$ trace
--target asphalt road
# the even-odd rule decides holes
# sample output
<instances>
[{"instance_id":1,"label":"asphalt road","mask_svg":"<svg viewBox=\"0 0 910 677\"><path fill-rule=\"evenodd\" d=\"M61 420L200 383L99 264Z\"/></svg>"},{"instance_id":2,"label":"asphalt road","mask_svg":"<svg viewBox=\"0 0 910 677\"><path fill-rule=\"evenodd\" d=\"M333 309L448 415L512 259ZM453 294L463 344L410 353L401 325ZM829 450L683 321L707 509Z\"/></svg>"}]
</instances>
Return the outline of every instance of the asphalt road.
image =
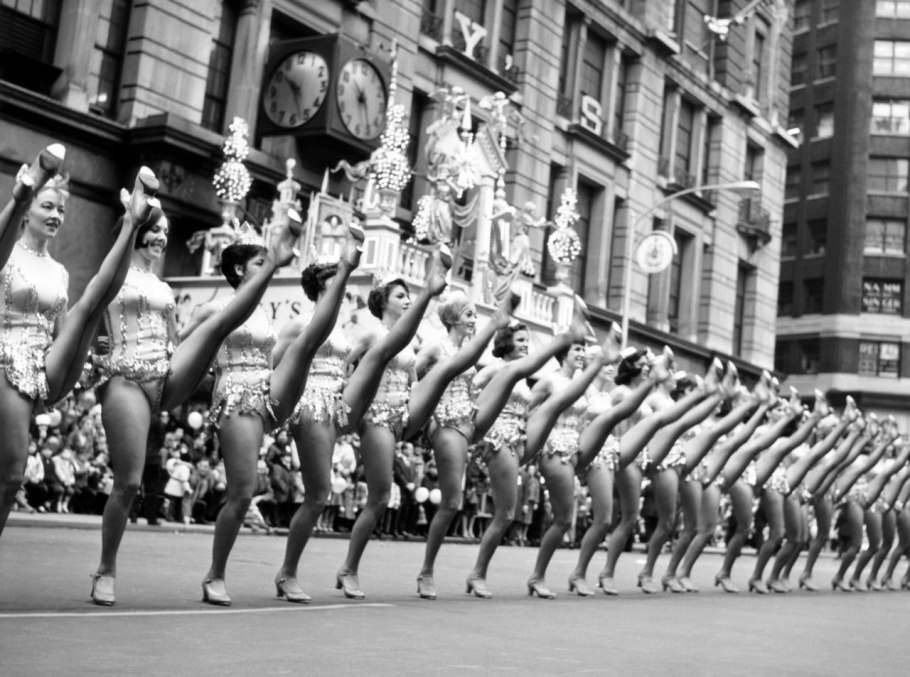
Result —
<instances>
[{"instance_id":1,"label":"asphalt road","mask_svg":"<svg viewBox=\"0 0 910 677\"><path fill-rule=\"evenodd\" d=\"M296 675L560 675L564 674L779 675L905 675L910 668L905 636L910 619L910 593L796 593L764 597L722 594L711 585L720 558L712 553L701 559L694 581L703 589L699 594L644 596L633 587L642 554L623 555L616 577L623 593L617 598L578 598L563 591L577 551L558 550L547 581L561 594L553 602L528 597L523 587L536 551L502 547L494 559L488 582L496 598L482 601L464 594L463 584L477 546L445 544L441 553L436 578L440 599L426 602L416 597L414 584L423 544L376 540L369 545L362 566L361 584L368 596L364 602L347 601L333 588L334 574L343 556L346 540L314 538L304 557L302 583L314 599L309 606L292 605L275 599L272 581L283 551L282 537L243 535L237 541L226 581L235 603L229 610L201 604L199 583L207 567L211 536L205 533L128 531L119 562L117 606L107 609L89 603L89 574L96 564L100 536L95 530L10 526L0 540L0 675ZM823 557L817 570L818 581L830 580L835 562ZM739 563L734 578L744 585L753 561L747 555ZM592 583L605 555L599 552L588 576Z\"/></svg>"}]
</instances>

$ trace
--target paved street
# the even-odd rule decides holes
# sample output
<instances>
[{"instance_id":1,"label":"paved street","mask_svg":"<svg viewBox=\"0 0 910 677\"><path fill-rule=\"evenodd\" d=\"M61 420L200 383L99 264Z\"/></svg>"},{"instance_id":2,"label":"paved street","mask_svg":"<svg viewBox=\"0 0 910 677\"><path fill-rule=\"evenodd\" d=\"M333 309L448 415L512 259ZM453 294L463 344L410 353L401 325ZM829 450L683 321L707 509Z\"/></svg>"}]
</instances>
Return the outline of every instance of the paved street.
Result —
<instances>
[{"instance_id":1,"label":"paved street","mask_svg":"<svg viewBox=\"0 0 910 677\"><path fill-rule=\"evenodd\" d=\"M633 588L641 553L623 556L617 578L624 593L618 598L579 599L562 591L576 551L559 550L551 566L549 581L561 593L555 602L526 597L522 584L530 571L534 549L502 548L495 558L488 583L497 597L489 602L466 596L462 586L477 546L445 544L437 573L440 600L429 602L417 599L413 584L422 553L422 543L371 542L363 561L361 583L368 596L365 602L347 601L331 587L347 541L340 539L314 539L305 557L304 587L315 598L310 606L295 606L275 600L271 582L283 551L282 537L241 535L230 564L228 584L235 603L229 610L200 604L199 580L206 571L210 534L128 530L119 565L117 606L107 610L88 603L89 575L96 563L99 536L96 530L10 525L0 542L0 673L6 676L92 673L99 675L152 674L170 675L325 674L415 675L444 674L778 674L907 674L906 629L910 616L910 595L898 593L859 594L795 593L785 596L723 595L710 585L719 556L705 555L694 580L703 590L698 595L646 597ZM819 581L829 580L835 561L825 557L818 568ZM742 558L735 579L744 584L753 559ZM591 572L603 563L599 553Z\"/></svg>"}]
</instances>

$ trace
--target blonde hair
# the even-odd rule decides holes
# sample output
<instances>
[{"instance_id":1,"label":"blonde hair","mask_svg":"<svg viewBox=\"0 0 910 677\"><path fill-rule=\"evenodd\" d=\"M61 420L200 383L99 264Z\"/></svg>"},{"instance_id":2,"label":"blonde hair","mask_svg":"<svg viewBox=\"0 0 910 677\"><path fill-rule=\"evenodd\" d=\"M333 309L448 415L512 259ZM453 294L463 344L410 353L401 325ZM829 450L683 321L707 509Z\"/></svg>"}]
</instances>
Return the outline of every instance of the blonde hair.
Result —
<instances>
[{"instance_id":1,"label":"blonde hair","mask_svg":"<svg viewBox=\"0 0 910 677\"><path fill-rule=\"evenodd\" d=\"M458 324L461 316L472 303L465 293L461 291L454 291L446 296L439 304L437 311L439 317L442 323L447 330Z\"/></svg>"},{"instance_id":2,"label":"blonde hair","mask_svg":"<svg viewBox=\"0 0 910 677\"><path fill-rule=\"evenodd\" d=\"M34 194L35 200L39 194L47 190L53 190L61 194L66 200L70 194L68 189L69 183L69 175L62 175L58 174L49 179L41 189Z\"/></svg>"}]
</instances>

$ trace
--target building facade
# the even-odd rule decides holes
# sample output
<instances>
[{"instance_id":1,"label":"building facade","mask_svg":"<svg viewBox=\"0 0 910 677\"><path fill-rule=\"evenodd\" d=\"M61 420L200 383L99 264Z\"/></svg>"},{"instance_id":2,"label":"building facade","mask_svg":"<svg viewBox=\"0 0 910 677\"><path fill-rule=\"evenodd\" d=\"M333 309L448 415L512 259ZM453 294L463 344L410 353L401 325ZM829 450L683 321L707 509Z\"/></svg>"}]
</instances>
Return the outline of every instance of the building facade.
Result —
<instances>
[{"instance_id":1,"label":"building facade","mask_svg":"<svg viewBox=\"0 0 910 677\"><path fill-rule=\"evenodd\" d=\"M910 163L910 2L835 2L831 0L797 0L794 11L794 44L790 102L790 127L800 128L801 145L790 152L783 223L776 364L799 387L815 386L828 391L853 394L862 407L898 414L905 422L910 396L910 364L907 359L910 308L904 300L910 269L907 264L908 170Z\"/></svg>"},{"instance_id":2,"label":"building facade","mask_svg":"<svg viewBox=\"0 0 910 677\"><path fill-rule=\"evenodd\" d=\"M247 163L255 181L243 208L252 221L264 222L288 158L296 160L294 178L303 186L302 197L322 187L326 167L340 159L361 160L369 150L327 132L325 136L274 133L263 120L274 51L291 39L337 34L383 62L397 46L398 98L408 112L415 180L402 193L392 216L406 234L427 187L427 129L440 113L439 88L459 86L475 104L499 91L506 94L515 123L503 148L507 202L552 218L565 188L575 188L582 256L567 270L557 267L546 252L546 228L531 232L533 275L521 278L536 302L520 311L543 327L557 321L557 304L545 301L572 290L586 299L599 326L618 319L626 292L630 293L632 342L675 347L682 363L698 370L713 355L734 358L747 373L772 367L787 150L794 144L786 130L792 21L787 2L734 0L361 0L102 0L1 0L0 38L13 47L0 56L0 190L8 190L16 168L51 138L68 144L72 192L66 226L52 252L72 269L73 295L85 284L111 238L116 190L141 163L151 166L162 180L162 202L171 219L171 240L161 274L180 281L198 274L200 262L184 245L195 231L219 225L221 208L211 183L226 126L237 115L249 122L252 148ZM653 230L666 230L676 249L668 270L648 277L633 261L639 239ZM465 258L476 266L489 255L488 232L481 227ZM761 192L746 195L698 186L757 181ZM353 186L341 175L330 176L328 193L348 195ZM491 112L473 105L474 124L489 122ZM458 272L470 285L471 265Z\"/></svg>"}]
</instances>

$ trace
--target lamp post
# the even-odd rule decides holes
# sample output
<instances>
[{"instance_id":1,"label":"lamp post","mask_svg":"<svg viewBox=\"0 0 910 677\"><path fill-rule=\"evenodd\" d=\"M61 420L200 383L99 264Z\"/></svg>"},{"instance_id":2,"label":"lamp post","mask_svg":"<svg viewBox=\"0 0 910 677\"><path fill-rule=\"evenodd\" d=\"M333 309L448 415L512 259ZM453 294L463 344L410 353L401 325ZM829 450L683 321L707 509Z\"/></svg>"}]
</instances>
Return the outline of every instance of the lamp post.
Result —
<instances>
[{"instance_id":1,"label":"lamp post","mask_svg":"<svg viewBox=\"0 0 910 677\"><path fill-rule=\"evenodd\" d=\"M670 194L637 217L632 225L627 239L626 266L624 273L623 301L622 310L622 346L626 347L628 340L631 298L632 268L634 264L634 246L637 239L637 231L639 224L663 206L684 195L705 191L719 191L748 192L760 190L760 186L757 182L749 180L694 186Z\"/></svg>"}]
</instances>

